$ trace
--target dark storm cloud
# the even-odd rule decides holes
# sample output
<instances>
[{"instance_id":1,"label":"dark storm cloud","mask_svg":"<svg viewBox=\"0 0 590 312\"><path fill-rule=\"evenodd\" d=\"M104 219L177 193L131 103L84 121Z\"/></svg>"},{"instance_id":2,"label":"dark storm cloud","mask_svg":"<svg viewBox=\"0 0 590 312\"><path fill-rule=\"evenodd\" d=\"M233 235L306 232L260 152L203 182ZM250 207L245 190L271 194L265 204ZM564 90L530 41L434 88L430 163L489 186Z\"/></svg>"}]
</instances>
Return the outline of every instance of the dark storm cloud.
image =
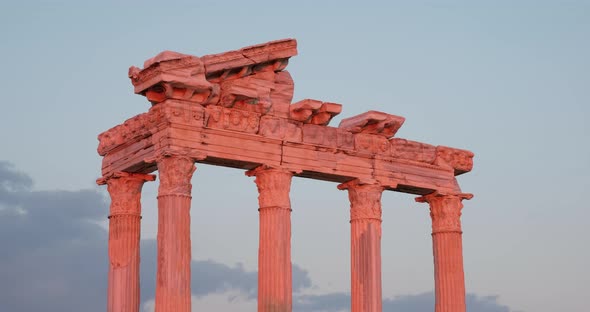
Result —
<instances>
[{"instance_id":1,"label":"dark storm cloud","mask_svg":"<svg viewBox=\"0 0 590 312\"><path fill-rule=\"evenodd\" d=\"M41 311L47 312L80 311L91 312L106 311L107 260L107 232L96 223L107 218L108 206L105 196L95 190L65 191L35 191L31 189L33 182L29 176L18 171L7 162L0 161L0 311L18 312ZM210 260L192 262L192 293L198 297L213 293L224 293L231 290L237 290L249 299L256 299L257 277L255 271L247 271L241 265L229 266ZM348 310L350 298L346 292L322 295L298 295L298 291L312 287L312 282L306 271L294 265L293 270L294 310L299 312L320 311L332 312ZM141 246L142 302L153 298L155 292L156 242L152 240L143 240ZM432 312L434 303L432 292L413 296L398 297L384 300L383 311ZM509 312L508 308L498 304L495 297L478 297L468 294L467 303L469 312Z\"/></svg>"}]
</instances>

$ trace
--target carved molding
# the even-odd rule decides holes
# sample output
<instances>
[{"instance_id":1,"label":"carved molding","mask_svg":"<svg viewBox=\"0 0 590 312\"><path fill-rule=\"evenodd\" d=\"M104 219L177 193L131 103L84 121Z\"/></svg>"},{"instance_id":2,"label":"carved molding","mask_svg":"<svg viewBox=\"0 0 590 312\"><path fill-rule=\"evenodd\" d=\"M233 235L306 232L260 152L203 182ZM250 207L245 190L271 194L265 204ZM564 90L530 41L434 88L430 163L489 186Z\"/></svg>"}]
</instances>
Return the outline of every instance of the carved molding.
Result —
<instances>
[{"instance_id":1,"label":"carved molding","mask_svg":"<svg viewBox=\"0 0 590 312\"><path fill-rule=\"evenodd\" d=\"M338 189L342 190L346 189L348 192L350 203L350 216L351 222L359 220L372 220L370 219L381 221L382 213L381 199L384 188L380 185L372 181L361 181L357 179L339 185Z\"/></svg>"},{"instance_id":2,"label":"carved molding","mask_svg":"<svg viewBox=\"0 0 590 312\"><path fill-rule=\"evenodd\" d=\"M204 64L199 57L179 53L171 51L165 51L146 61L142 70L134 66L130 67L128 76L131 80L136 94L144 94L152 104L156 104L171 98L189 100L199 104L205 104L214 97L215 99L213 84L206 80Z\"/></svg>"},{"instance_id":3,"label":"carved molding","mask_svg":"<svg viewBox=\"0 0 590 312\"><path fill-rule=\"evenodd\" d=\"M167 100L153 107L146 113L141 114L127 120L123 124L112 128L98 135L99 145L97 150L99 155L103 156L121 146L124 146L139 141L156 133L164 128L170 123L195 127L202 127L204 123L204 108L186 101L172 100Z\"/></svg>"},{"instance_id":4,"label":"carved molding","mask_svg":"<svg viewBox=\"0 0 590 312\"><path fill-rule=\"evenodd\" d=\"M436 156L436 147L428 144L413 141L399 138L393 138L390 140L391 150L391 156L395 158L415 161L433 164Z\"/></svg>"},{"instance_id":5,"label":"carved molding","mask_svg":"<svg viewBox=\"0 0 590 312\"><path fill-rule=\"evenodd\" d=\"M111 199L109 219L109 239L108 250L110 263L115 268L127 266L137 252L139 247L141 204L141 190L145 181L155 181L155 176L150 174L140 174L132 173L118 172L110 176L98 179L97 184L102 185L106 184Z\"/></svg>"},{"instance_id":6,"label":"carved molding","mask_svg":"<svg viewBox=\"0 0 590 312\"><path fill-rule=\"evenodd\" d=\"M354 133L378 134L388 138L392 138L399 129L403 125L405 118L398 116L376 111L369 111L358 115L344 119L340 123L338 127Z\"/></svg>"},{"instance_id":7,"label":"carved molding","mask_svg":"<svg viewBox=\"0 0 590 312\"><path fill-rule=\"evenodd\" d=\"M262 116L260 120L259 130L259 134L265 137L276 139L284 140L292 142L302 142L302 130L301 123L296 121L287 119L270 116Z\"/></svg>"},{"instance_id":8,"label":"carved molding","mask_svg":"<svg viewBox=\"0 0 590 312\"><path fill-rule=\"evenodd\" d=\"M284 70L289 58L297 53L295 40L285 39L218 54L198 57L166 51L145 62L144 69L132 67L128 73L137 91L155 103L148 113L139 115L100 135L98 151L103 157L102 172L107 175L114 171L151 172L157 168L154 159L163 155L183 155L210 164L246 169L262 164L291 168L301 168L303 177L340 182L356 178L371 178L380 181L387 189L417 194L426 194L436 190L443 192L461 192L453 176L472 170L474 153L442 146L435 146L396 138L389 140L403 124L405 118L376 111L371 111L342 120L339 127L327 127L329 120L341 111L341 105L311 100L291 104L294 85L290 74Z\"/></svg>"},{"instance_id":9,"label":"carved molding","mask_svg":"<svg viewBox=\"0 0 590 312\"><path fill-rule=\"evenodd\" d=\"M283 70L286 65L288 58L297 55L297 43L295 39L282 39L265 43L242 48L242 49L216 54L206 55L200 58L204 62L208 78L216 73L238 69L256 64L271 64L274 71L278 71Z\"/></svg>"},{"instance_id":10,"label":"carved molding","mask_svg":"<svg viewBox=\"0 0 590 312\"><path fill-rule=\"evenodd\" d=\"M194 159L186 156L173 155L171 156L163 156L156 160L160 181L158 192L158 197L163 196L168 196L172 195L179 196L185 196L190 197L191 195L192 186L191 182L192 176L196 169L194 162Z\"/></svg>"},{"instance_id":11,"label":"carved molding","mask_svg":"<svg viewBox=\"0 0 590 312\"><path fill-rule=\"evenodd\" d=\"M246 176L254 176L256 177L254 181L256 183L259 194L258 198L260 209L271 208L286 208L290 209L290 200L289 196L293 172L291 171L278 168L274 168L266 166L260 166L246 172Z\"/></svg>"},{"instance_id":12,"label":"carved molding","mask_svg":"<svg viewBox=\"0 0 590 312\"><path fill-rule=\"evenodd\" d=\"M141 190L145 181L155 181L155 175L134 173L118 172L110 176L101 178L97 180L97 185L102 185L106 184L108 192L111 198L110 211L110 216L121 215L133 215L140 216L141 212L140 200L141 198Z\"/></svg>"},{"instance_id":13,"label":"carved molding","mask_svg":"<svg viewBox=\"0 0 590 312\"><path fill-rule=\"evenodd\" d=\"M436 155L435 164L440 166L445 167L453 168L455 171L455 175L459 175L471 171L473 167L473 160L474 154L470 151L459 149L443 146L436 146Z\"/></svg>"},{"instance_id":14,"label":"carved molding","mask_svg":"<svg viewBox=\"0 0 590 312\"><path fill-rule=\"evenodd\" d=\"M260 114L236 109L230 109L217 106L210 106L206 108L206 114L205 118L207 127L228 130L250 133L257 133L259 128Z\"/></svg>"},{"instance_id":15,"label":"carved molding","mask_svg":"<svg viewBox=\"0 0 590 312\"><path fill-rule=\"evenodd\" d=\"M342 105L340 104L324 102L310 99L306 99L290 105L290 118L294 120L316 125L327 126L333 117L334 117L340 113L342 109Z\"/></svg>"},{"instance_id":16,"label":"carved molding","mask_svg":"<svg viewBox=\"0 0 590 312\"><path fill-rule=\"evenodd\" d=\"M444 232L455 232L462 233L460 217L461 217L461 211L463 207L462 200L465 199L470 199L474 196L471 194L462 194L450 195L440 194L435 192L435 193L416 198L416 202L427 202L430 206L430 214L432 221L432 233L434 234Z\"/></svg>"},{"instance_id":17,"label":"carved molding","mask_svg":"<svg viewBox=\"0 0 590 312\"><path fill-rule=\"evenodd\" d=\"M354 136L355 141L355 150L358 152L362 152L379 155L389 155L390 143L387 138L379 135L367 134L363 133L359 133Z\"/></svg>"}]
</instances>

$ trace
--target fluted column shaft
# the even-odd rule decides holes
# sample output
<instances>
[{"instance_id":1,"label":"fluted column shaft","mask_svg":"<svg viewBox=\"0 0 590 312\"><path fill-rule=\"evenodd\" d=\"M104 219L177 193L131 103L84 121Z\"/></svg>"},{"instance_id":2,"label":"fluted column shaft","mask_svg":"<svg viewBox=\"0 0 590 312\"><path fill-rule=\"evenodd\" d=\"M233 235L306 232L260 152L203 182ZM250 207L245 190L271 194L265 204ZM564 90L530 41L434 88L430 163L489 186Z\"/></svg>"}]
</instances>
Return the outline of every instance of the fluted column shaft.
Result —
<instances>
[{"instance_id":1,"label":"fluted column shaft","mask_svg":"<svg viewBox=\"0 0 590 312\"><path fill-rule=\"evenodd\" d=\"M191 267L190 211L191 199L191 180L193 173L196 169L192 158L178 156L158 158L157 163L160 180L158 195L158 231L157 238L158 250L155 307L155 312L191 312Z\"/></svg>"},{"instance_id":2,"label":"fluted column shaft","mask_svg":"<svg viewBox=\"0 0 590 312\"><path fill-rule=\"evenodd\" d=\"M435 312L466 312L465 297L465 289L462 248L462 234L460 217L463 205L461 199L470 199L472 194L446 195L435 193L417 198L417 202L428 202L430 205L430 214L432 221L432 231L435 281Z\"/></svg>"},{"instance_id":3,"label":"fluted column shaft","mask_svg":"<svg viewBox=\"0 0 590 312\"><path fill-rule=\"evenodd\" d=\"M289 194L293 172L262 166L246 173L250 176L256 176L255 182L259 192L259 247L258 270L258 312L292 312L292 275L291 252L291 222L290 218L291 208Z\"/></svg>"},{"instance_id":4,"label":"fluted column shaft","mask_svg":"<svg viewBox=\"0 0 590 312\"><path fill-rule=\"evenodd\" d=\"M351 312L382 312L381 257L381 218L382 214L381 199L383 188L377 184L365 184L355 180L338 186L342 189L348 189L350 203L351 243Z\"/></svg>"},{"instance_id":5,"label":"fluted column shaft","mask_svg":"<svg viewBox=\"0 0 590 312\"><path fill-rule=\"evenodd\" d=\"M109 262L107 303L107 312L138 312L140 304L140 280L139 275L140 251L139 244L140 240L141 196L142 187L145 181L154 181L154 175L117 173L110 177L99 179L97 184L106 184L111 200L109 219L109 240L108 244Z\"/></svg>"}]
</instances>

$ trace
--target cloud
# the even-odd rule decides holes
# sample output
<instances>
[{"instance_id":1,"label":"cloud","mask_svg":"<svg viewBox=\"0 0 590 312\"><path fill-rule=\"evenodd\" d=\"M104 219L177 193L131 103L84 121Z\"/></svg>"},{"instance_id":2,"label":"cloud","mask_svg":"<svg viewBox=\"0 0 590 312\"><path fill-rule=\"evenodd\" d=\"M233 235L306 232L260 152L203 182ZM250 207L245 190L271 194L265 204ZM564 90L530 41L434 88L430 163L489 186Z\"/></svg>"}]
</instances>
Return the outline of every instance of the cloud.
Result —
<instances>
[{"instance_id":1,"label":"cloud","mask_svg":"<svg viewBox=\"0 0 590 312\"><path fill-rule=\"evenodd\" d=\"M247 271L240 263L230 266L210 260L193 260L191 266L191 289L194 296L198 298L208 295L215 294L221 294L229 292L235 293L236 291L248 299L255 299L257 296L257 271ZM155 240L144 240L141 246L141 278L143 282L141 292L147 299L155 293L156 259L157 246ZM311 280L306 271L296 265L293 265L293 290L296 292L306 288L311 287Z\"/></svg>"},{"instance_id":2,"label":"cloud","mask_svg":"<svg viewBox=\"0 0 590 312\"><path fill-rule=\"evenodd\" d=\"M101 312L106 310L106 295L108 260L107 255L107 233L99 224L108 215L108 203L105 195L96 190L63 191L55 190L37 191L32 189L33 181L29 175L19 171L7 162L0 160L0 291L0 311L22 312L35 311L53 312L72 311ZM192 282L193 298L211 309L224 306L223 299L227 302L227 309L240 305L253 306L257 290L257 275L255 271L248 271L240 264L230 266L210 260L197 260L192 262ZM348 311L351 297L346 293L337 293L317 295L311 294L312 282L306 270L293 265L294 312L322 311L329 312ZM155 292L156 244L155 240L142 240L141 245L141 281L142 302L148 302L143 311L150 311ZM434 300L431 293L385 299L383 303L383 311L396 311L417 312L433 310ZM509 312L508 308L497 303L497 297L478 297L469 293L467 297L468 311L473 312Z\"/></svg>"},{"instance_id":3,"label":"cloud","mask_svg":"<svg viewBox=\"0 0 590 312\"><path fill-rule=\"evenodd\" d=\"M307 311L324 312L334 312L349 311L350 301L350 296L346 293L331 293L320 295L307 295L297 296L294 301L294 311L301 312ZM415 295L400 296L393 298L384 298L383 303L383 312L403 311L410 312L429 312L434 310L434 292L427 292ZM509 308L498 303L497 296L492 296L482 297L472 294L467 294L466 299L467 311L474 312L510 312Z\"/></svg>"},{"instance_id":4,"label":"cloud","mask_svg":"<svg viewBox=\"0 0 590 312\"><path fill-rule=\"evenodd\" d=\"M104 280L106 273L106 232L95 222L106 215L106 203L102 195L94 191L84 190L75 192L61 191L31 191L33 183L30 177L14 168L6 162L0 162L0 244L2 248L0 258L0 310L13 312L30 311L105 311L106 286Z\"/></svg>"}]
</instances>

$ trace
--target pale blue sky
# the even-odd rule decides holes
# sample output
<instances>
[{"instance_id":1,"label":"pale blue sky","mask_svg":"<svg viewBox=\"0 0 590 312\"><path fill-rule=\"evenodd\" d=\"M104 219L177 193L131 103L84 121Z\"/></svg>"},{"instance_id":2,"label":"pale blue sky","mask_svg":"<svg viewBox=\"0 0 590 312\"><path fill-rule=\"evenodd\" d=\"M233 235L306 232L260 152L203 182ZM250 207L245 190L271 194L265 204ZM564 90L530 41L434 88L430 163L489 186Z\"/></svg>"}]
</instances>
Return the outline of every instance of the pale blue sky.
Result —
<instances>
[{"instance_id":1,"label":"pale blue sky","mask_svg":"<svg viewBox=\"0 0 590 312\"><path fill-rule=\"evenodd\" d=\"M3 96L0 106L0 158L32 177L34 190L62 190L99 189L93 183L100 173L100 159L96 152L97 134L149 108L149 102L133 93L126 71L165 49L201 56L282 38L297 38L299 53L287 67L295 81L295 100L311 98L344 104L342 115L332 122L369 110L378 110L406 117L406 122L396 136L429 143L468 149L476 153L474 171L459 178L463 191L476 194L463 210L465 272L468 292L480 296L499 295L498 303L518 312L587 311L586 297L590 290L589 210L587 195L590 184L590 125L590 1L387 1L373 2L321 1L248 1L148 2L37 2L0 3L0 88ZM199 165L194 177L192 221L193 258L231 265L240 262L248 272L256 269L257 245L257 195L254 183L240 171ZM319 294L349 291L349 232L347 195L331 183L297 179L292 186L293 262L308 272L314 285L306 293ZM426 205L413 203L413 196L388 192L383 199L383 295L387 298L429 292L433 289L430 221ZM143 239L156 237L156 182L144 187ZM211 302L195 300L197 306L211 307Z\"/></svg>"}]
</instances>

